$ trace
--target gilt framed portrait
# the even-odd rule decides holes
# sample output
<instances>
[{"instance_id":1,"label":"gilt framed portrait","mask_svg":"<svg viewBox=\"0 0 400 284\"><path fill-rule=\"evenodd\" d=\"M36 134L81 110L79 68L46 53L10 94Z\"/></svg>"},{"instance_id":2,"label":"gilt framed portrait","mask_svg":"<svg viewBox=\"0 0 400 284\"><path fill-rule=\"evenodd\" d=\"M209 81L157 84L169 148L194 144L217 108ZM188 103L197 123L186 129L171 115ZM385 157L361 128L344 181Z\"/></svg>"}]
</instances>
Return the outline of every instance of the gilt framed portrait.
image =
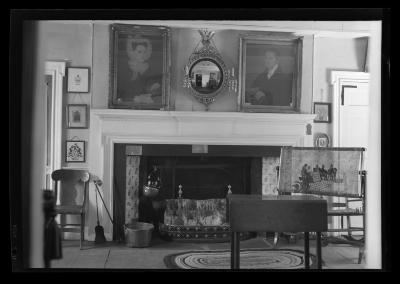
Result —
<instances>
[{"instance_id":1,"label":"gilt framed portrait","mask_svg":"<svg viewBox=\"0 0 400 284\"><path fill-rule=\"evenodd\" d=\"M67 128L81 128L83 129L88 128L88 112L87 114L88 106L85 104L68 104L67 107L66 111L67 115Z\"/></svg>"},{"instance_id":2,"label":"gilt framed portrait","mask_svg":"<svg viewBox=\"0 0 400 284\"><path fill-rule=\"evenodd\" d=\"M302 56L302 37L290 35L274 35L272 34L268 36L252 35L241 35L240 40L240 82L241 110L247 112L299 112L300 105L302 64L301 60Z\"/></svg>"},{"instance_id":3,"label":"gilt framed portrait","mask_svg":"<svg viewBox=\"0 0 400 284\"><path fill-rule=\"evenodd\" d=\"M168 109L170 88L169 78L170 60L170 29L162 26L150 26L119 24L112 24L110 27L110 79L109 108L151 109L160 110Z\"/></svg>"},{"instance_id":4,"label":"gilt framed portrait","mask_svg":"<svg viewBox=\"0 0 400 284\"><path fill-rule=\"evenodd\" d=\"M85 162L85 141L71 140L66 140L65 149L65 162L69 163L74 162L81 162L81 163Z\"/></svg>"},{"instance_id":5,"label":"gilt framed portrait","mask_svg":"<svg viewBox=\"0 0 400 284\"><path fill-rule=\"evenodd\" d=\"M72 93L88 93L89 91L89 86L90 68L86 67L70 67L68 68L67 69L67 92Z\"/></svg>"}]
</instances>

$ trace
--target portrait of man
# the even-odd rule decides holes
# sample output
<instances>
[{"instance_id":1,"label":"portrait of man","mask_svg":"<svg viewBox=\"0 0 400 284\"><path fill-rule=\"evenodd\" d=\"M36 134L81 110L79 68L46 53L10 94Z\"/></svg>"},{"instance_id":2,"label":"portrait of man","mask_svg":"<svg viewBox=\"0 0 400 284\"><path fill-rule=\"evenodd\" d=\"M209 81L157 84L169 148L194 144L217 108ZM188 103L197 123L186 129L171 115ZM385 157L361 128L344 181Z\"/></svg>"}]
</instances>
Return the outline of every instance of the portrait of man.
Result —
<instances>
[{"instance_id":1,"label":"portrait of man","mask_svg":"<svg viewBox=\"0 0 400 284\"><path fill-rule=\"evenodd\" d=\"M245 71L242 76L242 91L244 95L242 102L244 109L255 110L284 110L295 109L296 105L297 85L297 81L299 77L297 73L298 68L297 43L295 40L280 41L257 39L242 39L244 48L242 50L242 65Z\"/></svg>"},{"instance_id":2,"label":"portrait of man","mask_svg":"<svg viewBox=\"0 0 400 284\"><path fill-rule=\"evenodd\" d=\"M267 49L263 58L265 66L265 70L260 74L257 77L252 84L249 93L249 98L252 105L266 105L287 106L291 104L292 86L292 75L283 73L280 69L279 62L279 52L275 49Z\"/></svg>"}]
</instances>

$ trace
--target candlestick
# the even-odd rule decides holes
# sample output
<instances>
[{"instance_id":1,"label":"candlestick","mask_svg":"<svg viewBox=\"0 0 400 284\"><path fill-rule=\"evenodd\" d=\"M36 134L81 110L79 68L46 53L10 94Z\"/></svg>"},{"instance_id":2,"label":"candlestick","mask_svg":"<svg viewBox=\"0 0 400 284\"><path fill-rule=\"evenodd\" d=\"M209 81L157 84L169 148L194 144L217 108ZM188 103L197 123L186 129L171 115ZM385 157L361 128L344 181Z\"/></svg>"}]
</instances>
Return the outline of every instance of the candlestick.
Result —
<instances>
[{"instance_id":1,"label":"candlestick","mask_svg":"<svg viewBox=\"0 0 400 284\"><path fill-rule=\"evenodd\" d=\"M182 185L177 186L179 187L179 188L178 195L179 193L179 198L181 198L182 194Z\"/></svg>"}]
</instances>

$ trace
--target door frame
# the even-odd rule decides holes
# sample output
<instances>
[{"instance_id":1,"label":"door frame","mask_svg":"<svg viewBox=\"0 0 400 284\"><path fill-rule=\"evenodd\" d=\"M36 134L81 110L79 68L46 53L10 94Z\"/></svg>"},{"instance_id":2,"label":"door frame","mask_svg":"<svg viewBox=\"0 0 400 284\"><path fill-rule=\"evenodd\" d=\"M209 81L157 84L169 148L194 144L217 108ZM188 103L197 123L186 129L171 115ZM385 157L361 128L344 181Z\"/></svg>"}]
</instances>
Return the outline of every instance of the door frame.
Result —
<instances>
[{"instance_id":1,"label":"door frame","mask_svg":"<svg viewBox=\"0 0 400 284\"><path fill-rule=\"evenodd\" d=\"M341 147L340 142L340 109L342 86L351 84L364 83L369 83L370 74L365 72L343 71L331 71L331 75L330 82L333 86L332 120L333 127L332 140L332 147ZM334 227L338 227L340 223L340 217L334 216L332 220ZM333 202L344 202L345 198L341 197L334 197ZM339 235L339 233L333 233L333 235Z\"/></svg>"},{"instance_id":2,"label":"door frame","mask_svg":"<svg viewBox=\"0 0 400 284\"><path fill-rule=\"evenodd\" d=\"M52 76L52 108L51 129L52 133L50 147L52 148L51 153L51 159L50 166L45 165L45 172L47 176L49 171L52 172L57 169L61 169L62 153L62 132L63 96L63 82L65 74L66 62L56 61L45 61L45 74ZM53 189L53 184L54 183L50 182L49 189ZM46 175L44 177L44 185L46 182Z\"/></svg>"}]
</instances>

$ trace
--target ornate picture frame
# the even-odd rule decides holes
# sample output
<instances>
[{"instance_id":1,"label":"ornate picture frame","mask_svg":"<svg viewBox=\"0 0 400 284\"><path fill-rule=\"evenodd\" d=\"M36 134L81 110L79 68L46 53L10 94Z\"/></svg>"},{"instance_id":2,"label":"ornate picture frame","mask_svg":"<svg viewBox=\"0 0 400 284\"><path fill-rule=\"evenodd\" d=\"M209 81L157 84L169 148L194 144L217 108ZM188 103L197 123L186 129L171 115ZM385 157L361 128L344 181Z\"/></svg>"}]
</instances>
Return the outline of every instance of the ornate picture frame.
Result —
<instances>
[{"instance_id":1,"label":"ornate picture frame","mask_svg":"<svg viewBox=\"0 0 400 284\"><path fill-rule=\"evenodd\" d=\"M260 35L246 34L240 36L240 110L246 112L267 112L290 113L298 113L300 110L302 67L302 47L303 37L297 36L290 33L280 34L271 33L268 35Z\"/></svg>"},{"instance_id":2,"label":"ornate picture frame","mask_svg":"<svg viewBox=\"0 0 400 284\"><path fill-rule=\"evenodd\" d=\"M227 67L221 55L215 45L213 39L215 32L207 29L202 29L198 31L201 36L201 39L190 56L188 62L184 68L184 82L183 87L189 89L189 93L195 97L197 101L205 105L207 111L210 104L214 102L219 95L228 89L228 92L237 92L237 81L234 75L234 67L230 68Z\"/></svg>"},{"instance_id":3,"label":"ornate picture frame","mask_svg":"<svg viewBox=\"0 0 400 284\"><path fill-rule=\"evenodd\" d=\"M79 163L83 163L86 161L85 158L86 155L85 150L85 141L79 140L66 140L65 145L65 162L70 163L74 162Z\"/></svg>"},{"instance_id":4,"label":"ornate picture frame","mask_svg":"<svg viewBox=\"0 0 400 284\"><path fill-rule=\"evenodd\" d=\"M314 146L318 148L326 148L330 146L330 139L328 135L324 133L316 133L315 136L314 142Z\"/></svg>"},{"instance_id":5,"label":"ornate picture frame","mask_svg":"<svg viewBox=\"0 0 400 284\"><path fill-rule=\"evenodd\" d=\"M169 108L170 80L170 28L161 26L132 25L126 24L112 24L110 27L110 79L109 108L147 109L164 110Z\"/></svg>"}]
</instances>

